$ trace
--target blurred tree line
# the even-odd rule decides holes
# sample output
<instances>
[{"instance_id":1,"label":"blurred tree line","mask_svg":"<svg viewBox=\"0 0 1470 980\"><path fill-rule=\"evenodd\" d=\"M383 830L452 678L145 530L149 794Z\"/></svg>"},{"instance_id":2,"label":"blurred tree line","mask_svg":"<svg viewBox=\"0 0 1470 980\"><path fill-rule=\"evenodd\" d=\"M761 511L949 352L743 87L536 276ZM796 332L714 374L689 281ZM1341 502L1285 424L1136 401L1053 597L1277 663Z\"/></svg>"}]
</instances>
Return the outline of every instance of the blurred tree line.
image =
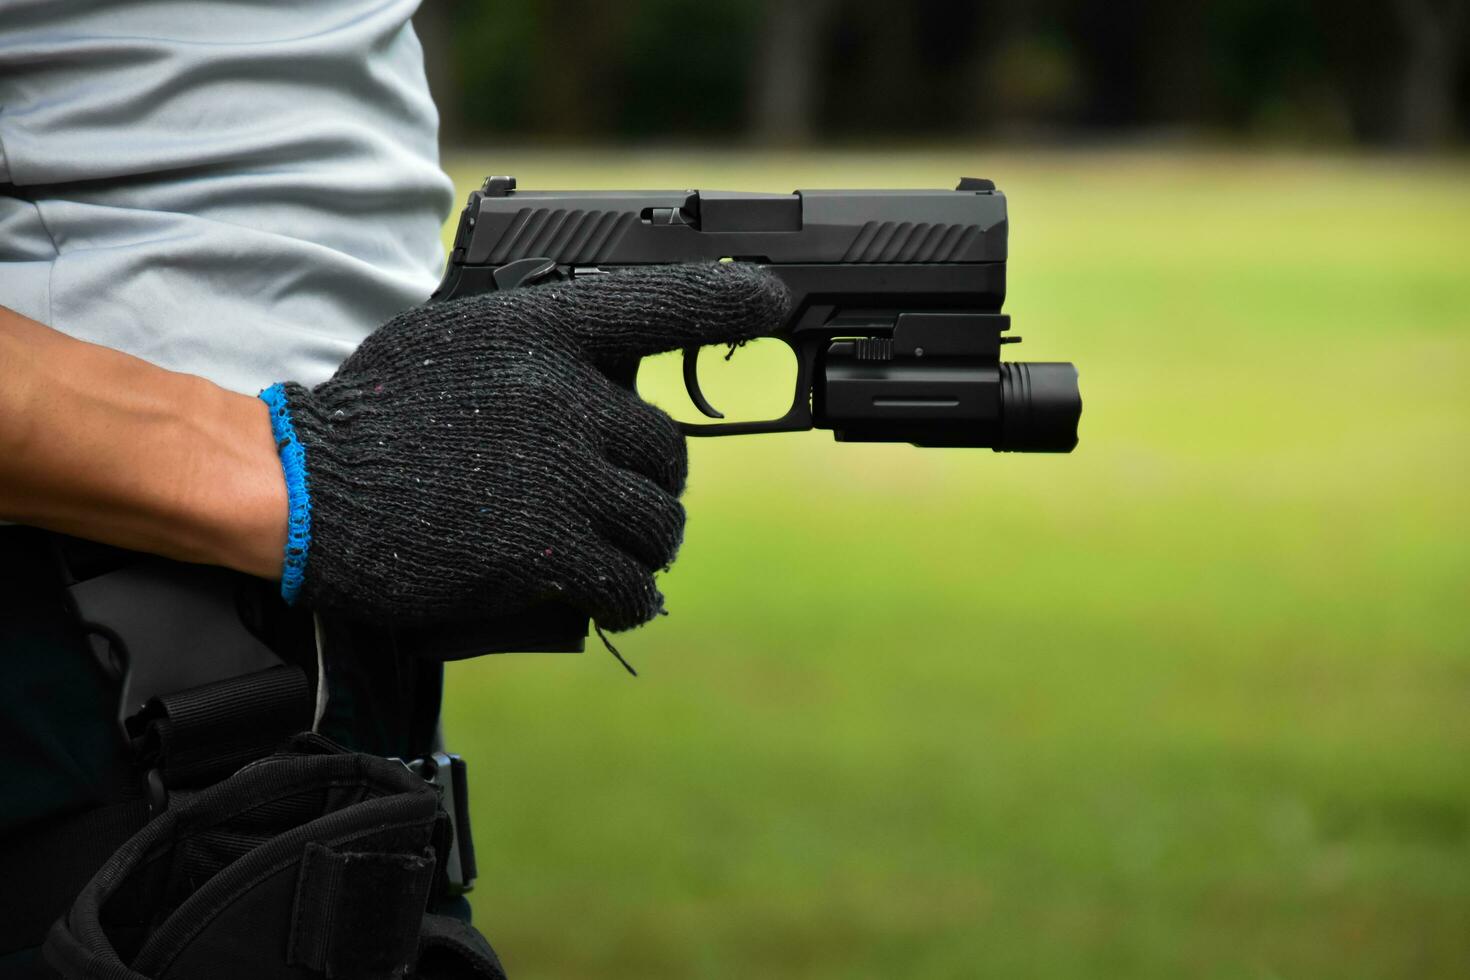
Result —
<instances>
[{"instance_id":1,"label":"blurred tree line","mask_svg":"<svg viewBox=\"0 0 1470 980\"><path fill-rule=\"evenodd\" d=\"M508 137L571 141L646 138L685 140L745 139L775 144L985 135L1064 139L1129 133L1258 138L1303 142L1360 142L1426 148L1451 145L1470 130L1467 0L955 0L488 0L427 0L416 19L448 140L463 142Z\"/></svg>"}]
</instances>

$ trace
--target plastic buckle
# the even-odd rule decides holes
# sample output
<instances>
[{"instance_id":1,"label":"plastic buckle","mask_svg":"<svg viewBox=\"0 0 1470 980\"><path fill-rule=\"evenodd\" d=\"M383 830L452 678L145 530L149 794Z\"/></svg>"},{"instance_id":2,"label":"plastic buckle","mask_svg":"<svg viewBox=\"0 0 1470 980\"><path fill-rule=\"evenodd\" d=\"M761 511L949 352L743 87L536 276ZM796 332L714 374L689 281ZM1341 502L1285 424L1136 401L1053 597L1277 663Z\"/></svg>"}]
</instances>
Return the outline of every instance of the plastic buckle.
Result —
<instances>
[{"instance_id":1,"label":"plastic buckle","mask_svg":"<svg viewBox=\"0 0 1470 980\"><path fill-rule=\"evenodd\" d=\"M477 876L477 871L468 808L468 790L465 764L460 756L440 751L426 757L402 762L408 769L433 786L438 792L442 806L449 817L452 838L445 865L449 896L458 896L472 890Z\"/></svg>"}]
</instances>

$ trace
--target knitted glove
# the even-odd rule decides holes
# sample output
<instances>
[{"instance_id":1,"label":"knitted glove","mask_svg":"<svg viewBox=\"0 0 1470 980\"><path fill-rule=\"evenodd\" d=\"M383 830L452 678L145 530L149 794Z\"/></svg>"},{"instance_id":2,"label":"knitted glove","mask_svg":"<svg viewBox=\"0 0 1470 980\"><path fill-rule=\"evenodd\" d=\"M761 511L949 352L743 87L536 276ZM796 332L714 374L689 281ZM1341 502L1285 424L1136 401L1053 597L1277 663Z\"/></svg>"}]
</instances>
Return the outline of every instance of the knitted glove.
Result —
<instances>
[{"instance_id":1,"label":"knitted glove","mask_svg":"<svg viewBox=\"0 0 1470 980\"><path fill-rule=\"evenodd\" d=\"M510 614L553 597L582 609L604 628L618 631L647 622L663 609L652 574L674 560L686 518L677 498L685 485L687 458L683 435L672 419L608 377L604 370L631 359L685 346L740 341L774 329L790 304L784 285L760 269L729 263L632 270L488 294L408 310L369 336L330 379L312 390L288 381L263 391L284 466L292 511L281 588L286 599L386 622L428 621Z\"/></svg>"}]
</instances>

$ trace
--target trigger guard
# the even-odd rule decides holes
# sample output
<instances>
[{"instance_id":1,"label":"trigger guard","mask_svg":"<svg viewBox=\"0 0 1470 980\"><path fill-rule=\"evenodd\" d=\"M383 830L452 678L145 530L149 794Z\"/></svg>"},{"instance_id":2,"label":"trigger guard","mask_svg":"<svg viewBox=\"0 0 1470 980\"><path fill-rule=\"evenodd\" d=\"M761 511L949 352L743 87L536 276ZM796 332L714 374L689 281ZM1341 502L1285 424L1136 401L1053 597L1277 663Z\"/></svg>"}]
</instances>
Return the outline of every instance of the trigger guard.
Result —
<instances>
[{"instance_id":1,"label":"trigger guard","mask_svg":"<svg viewBox=\"0 0 1470 980\"><path fill-rule=\"evenodd\" d=\"M686 390L692 402L699 411L707 417L722 420L725 416L711 405L700 388L697 375L697 365L700 349L696 346L683 348L683 378Z\"/></svg>"}]
</instances>

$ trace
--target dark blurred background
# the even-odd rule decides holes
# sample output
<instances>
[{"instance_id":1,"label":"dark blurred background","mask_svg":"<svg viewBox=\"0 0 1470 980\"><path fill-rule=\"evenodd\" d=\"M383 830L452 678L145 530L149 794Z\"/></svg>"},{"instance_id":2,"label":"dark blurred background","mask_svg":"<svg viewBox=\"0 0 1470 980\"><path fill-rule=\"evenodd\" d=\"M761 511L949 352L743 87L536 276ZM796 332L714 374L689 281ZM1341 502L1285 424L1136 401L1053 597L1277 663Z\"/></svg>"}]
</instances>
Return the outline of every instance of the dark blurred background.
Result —
<instances>
[{"instance_id":1,"label":"dark blurred background","mask_svg":"<svg viewBox=\"0 0 1470 980\"><path fill-rule=\"evenodd\" d=\"M508 137L558 141L615 140L742 141L780 145L982 135L1066 141L1119 137L1233 139L1434 149L1454 145L1470 130L1470 75L1465 56L1470 29L1465 0L1118 0L1106 3L1083 0L911 0L902 4L880 0L643 0L634 4L586 0L435 0L417 15L450 145Z\"/></svg>"}]
</instances>

